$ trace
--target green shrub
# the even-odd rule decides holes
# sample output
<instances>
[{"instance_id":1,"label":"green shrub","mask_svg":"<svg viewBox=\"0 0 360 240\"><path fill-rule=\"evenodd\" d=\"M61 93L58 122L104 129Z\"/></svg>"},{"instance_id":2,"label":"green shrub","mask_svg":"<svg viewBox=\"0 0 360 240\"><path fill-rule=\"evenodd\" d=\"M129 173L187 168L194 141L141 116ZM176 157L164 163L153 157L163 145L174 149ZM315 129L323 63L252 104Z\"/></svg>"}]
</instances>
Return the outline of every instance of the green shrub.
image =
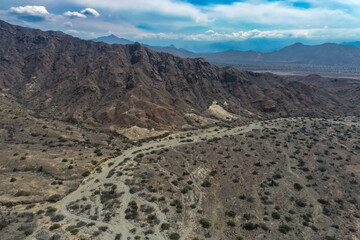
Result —
<instances>
[{"instance_id":1,"label":"green shrub","mask_svg":"<svg viewBox=\"0 0 360 240\"><path fill-rule=\"evenodd\" d=\"M301 191L303 189L303 185L302 187L299 183L295 183L294 185L294 189L298 191Z\"/></svg>"},{"instance_id":2,"label":"green shrub","mask_svg":"<svg viewBox=\"0 0 360 240\"><path fill-rule=\"evenodd\" d=\"M169 235L169 239L174 240L179 240L180 239L180 235L177 233L172 233Z\"/></svg>"},{"instance_id":3,"label":"green shrub","mask_svg":"<svg viewBox=\"0 0 360 240\"><path fill-rule=\"evenodd\" d=\"M199 221L202 227L205 228L209 228L211 225L210 221L204 218L201 218L203 219L199 219L201 220Z\"/></svg>"},{"instance_id":4,"label":"green shrub","mask_svg":"<svg viewBox=\"0 0 360 240\"><path fill-rule=\"evenodd\" d=\"M228 220L227 225L231 227L235 227L236 225L234 221L229 221Z\"/></svg>"},{"instance_id":5,"label":"green shrub","mask_svg":"<svg viewBox=\"0 0 360 240\"><path fill-rule=\"evenodd\" d=\"M51 195L48 199L49 202L53 202L54 203L60 200L61 199L61 195L59 194L53 194L55 195Z\"/></svg>"},{"instance_id":6,"label":"green shrub","mask_svg":"<svg viewBox=\"0 0 360 240\"><path fill-rule=\"evenodd\" d=\"M28 229L23 233L27 236L28 236L32 234L33 233L33 229Z\"/></svg>"},{"instance_id":7,"label":"green shrub","mask_svg":"<svg viewBox=\"0 0 360 240\"><path fill-rule=\"evenodd\" d=\"M74 229L73 229L70 231L72 235L77 235L79 231L80 230L76 228Z\"/></svg>"},{"instance_id":8,"label":"green shrub","mask_svg":"<svg viewBox=\"0 0 360 240\"><path fill-rule=\"evenodd\" d=\"M90 174L90 172L88 171L84 171L86 172L82 173L82 176L85 177L89 176Z\"/></svg>"},{"instance_id":9,"label":"green shrub","mask_svg":"<svg viewBox=\"0 0 360 240\"><path fill-rule=\"evenodd\" d=\"M56 224L58 223L51 225L49 228L50 231L52 231L61 227L60 224Z\"/></svg>"},{"instance_id":10,"label":"green shrub","mask_svg":"<svg viewBox=\"0 0 360 240\"><path fill-rule=\"evenodd\" d=\"M169 230L170 228L170 224L168 223L162 223L161 228L163 230Z\"/></svg>"},{"instance_id":11,"label":"green shrub","mask_svg":"<svg viewBox=\"0 0 360 240\"><path fill-rule=\"evenodd\" d=\"M280 214L277 212L272 212L272 218L275 219L280 219Z\"/></svg>"},{"instance_id":12,"label":"green shrub","mask_svg":"<svg viewBox=\"0 0 360 240\"><path fill-rule=\"evenodd\" d=\"M233 219L236 215L236 213L234 211L230 210L228 211L226 211L225 214L226 216L233 217Z\"/></svg>"},{"instance_id":13,"label":"green shrub","mask_svg":"<svg viewBox=\"0 0 360 240\"><path fill-rule=\"evenodd\" d=\"M200 185L203 187L208 187L206 188L211 187L211 183L207 180L206 180Z\"/></svg>"},{"instance_id":14,"label":"green shrub","mask_svg":"<svg viewBox=\"0 0 360 240\"><path fill-rule=\"evenodd\" d=\"M3 221L0 221L0 231L8 225L8 224L5 220L1 220Z\"/></svg>"},{"instance_id":15,"label":"green shrub","mask_svg":"<svg viewBox=\"0 0 360 240\"><path fill-rule=\"evenodd\" d=\"M280 224L278 229L281 233L286 234L290 231L291 231L291 227L287 225L283 224Z\"/></svg>"},{"instance_id":16,"label":"green shrub","mask_svg":"<svg viewBox=\"0 0 360 240\"><path fill-rule=\"evenodd\" d=\"M243 227L245 229L249 231L254 230L256 227L257 229L257 224L255 224L251 222L248 222L244 224Z\"/></svg>"}]
</instances>

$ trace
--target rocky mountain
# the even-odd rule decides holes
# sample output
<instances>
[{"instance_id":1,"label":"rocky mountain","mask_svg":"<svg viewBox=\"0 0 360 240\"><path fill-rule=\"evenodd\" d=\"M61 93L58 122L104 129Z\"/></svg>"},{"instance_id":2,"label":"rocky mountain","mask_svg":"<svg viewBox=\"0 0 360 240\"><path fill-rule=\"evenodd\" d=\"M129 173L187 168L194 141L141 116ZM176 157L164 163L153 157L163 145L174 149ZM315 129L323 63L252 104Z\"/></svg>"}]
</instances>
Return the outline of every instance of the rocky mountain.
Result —
<instances>
[{"instance_id":1,"label":"rocky mountain","mask_svg":"<svg viewBox=\"0 0 360 240\"><path fill-rule=\"evenodd\" d=\"M128 45L111 45L101 42L87 41L52 31L46 32L16 26L0 21L0 87L17 98L20 103L32 110L39 116L104 127L118 126L123 127L134 125L150 128L173 128L178 129L188 126L200 126L204 118L214 117L221 122L230 122L235 119L225 114L214 113L212 106L230 114L241 113L243 117L248 117L309 116L328 116L356 112L357 108L344 100L322 89L297 82L292 82L272 74L259 74L227 67L223 68L212 65L202 58L185 59L166 53L155 52L137 43ZM238 107L240 100L241 108Z\"/></svg>"},{"instance_id":2,"label":"rocky mountain","mask_svg":"<svg viewBox=\"0 0 360 240\"><path fill-rule=\"evenodd\" d=\"M293 77L292 79L296 81L301 82L313 86L319 87L325 89L330 92L356 105L360 105L360 82L355 80L354 81L343 79L326 79L316 74L312 74L305 77Z\"/></svg>"},{"instance_id":3,"label":"rocky mountain","mask_svg":"<svg viewBox=\"0 0 360 240\"><path fill-rule=\"evenodd\" d=\"M143 45L155 51L170 53L185 58L191 58L202 57L212 63L222 65L232 65L248 63L265 64L282 64L305 65L318 65L341 66L356 66L360 59L360 49L355 41L354 43L344 43L342 44L328 43L310 46L299 43L294 44L283 48L278 51L269 52L247 51L230 50L217 52L201 53L196 53L183 49L172 46L166 47ZM111 35L110 36L94 39L94 41L102 41L111 44L129 44L133 42Z\"/></svg>"},{"instance_id":4,"label":"rocky mountain","mask_svg":"<svg viewBox=\"0 0 360 240\"><path fill-rule=\"evenodd\" d=\"M124 38L120 38L113 34L110 35L101 37L94 39L92 39L92 41L99 42L103 42L111 44L133 44L134 42Z\"/></svg>"},{"instance_id":5,"label":"rocky mountain","mask_svg":"<svg viewBox=\"0 0 360 240\"><path fill-rule=\"evenodd\" d=\"M352 42L346 42L340 44L342 45L352 45L358 47L360 47L360 41L356 41Z\"/></svg>"},{"instance_id":6,"label":"rocky mountain","mask_svg":"<svg viewBox=\"0 0 360 240\"><path fill-rule=\"evenodd\" d=\"M142 44L142 45L155 51L162 52L164 52L176 55L180 57L186 57L184 58L190 57L194 58L198 56L194 53L190 51L184 49L178 48L173 45L167 46L168 47L158 46L153 46L145 44ZM110 44L134 44L134 42L123 38L120 38L112 34L111 35L97 38L96 39L92 39L92 41L99 42L104 42Z\"/></svg>"},{"instance_id":7,"label":"rocky mountain","mask_svg":"<svg viewBox=\"0 0 360 240\"><path fill-rule=\"evenodd\" d=\"M356 65L360 60L360 48L349 45L341 45L333 43L328 43L320 45L308 46L297 42L296 44L289 46L277 51L266 53L251 51L237 51L231 50L223 52L203 54L201 56L214 63L226 64L251 63L257 63L261 64L265 63L280 64L294 64L317 65L329 65L333 66L340 65L340 66L347 65Z\"/></svg>"}]
</instances>

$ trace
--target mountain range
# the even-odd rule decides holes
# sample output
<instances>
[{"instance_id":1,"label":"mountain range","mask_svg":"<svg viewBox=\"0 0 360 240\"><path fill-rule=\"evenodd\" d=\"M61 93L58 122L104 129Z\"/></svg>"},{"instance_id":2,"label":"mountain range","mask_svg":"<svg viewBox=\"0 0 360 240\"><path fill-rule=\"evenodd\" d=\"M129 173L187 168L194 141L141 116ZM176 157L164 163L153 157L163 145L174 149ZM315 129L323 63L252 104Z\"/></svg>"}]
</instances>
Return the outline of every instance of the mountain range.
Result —
<instances>
[{"instance_id":1,"label":"mountain range","mask_svg":"<svg viewBox=\"0 0 360 240\"><path fill-rule=\"evenodd\" d=\"M144 46L156 51L171 53L181 57L190 58L202 57L212 63L222 65L232 65L248 63L257 64L281 64L304 65L317 65L340 66L357 66L360 61L360 48L357 47L356 43L345 43L343 44L327 43L319 45L310 46L299 43L295 43L278 51L269 52L247 51L227 50L227 51L211 53L196 53L183 49L179 49L172 45L168 47L153 46L145 45ZM118 38L114 35L110 35L110 36L94 39L94 41L101 41L112 44L129 44L134 42L120 38Z\"/></svg>"},{"instance_id":2,"label":"mountain range","mask_svg":"<svg viewBox=\"0 0 360 240\"><path fill-rule=\"evenodd\" d=\"M56 32L51 31L45 32L12 25L0 21L0 87L16 97L23 106L35 111L39 116L108 128L112 126L127 127L133 125L150 128L168 128L179 129L189 126L202 126L202 120L214 117L219 122L230 122L234 119L231 114L241 111L243 117L264 118L295 116L326 116L342 114L356 111L357 106L323 89L297 82L292 82L270 73L260 74L229 67L219 67L211 64L202 58L185 59L166 53L156 52L137 43L125 45L115 44L111 45L103 42L86 41ZM230 113L229 115L213 114L214 108ZM242 108L238 108L239 100Z\"/></svg>"}]
</instances>

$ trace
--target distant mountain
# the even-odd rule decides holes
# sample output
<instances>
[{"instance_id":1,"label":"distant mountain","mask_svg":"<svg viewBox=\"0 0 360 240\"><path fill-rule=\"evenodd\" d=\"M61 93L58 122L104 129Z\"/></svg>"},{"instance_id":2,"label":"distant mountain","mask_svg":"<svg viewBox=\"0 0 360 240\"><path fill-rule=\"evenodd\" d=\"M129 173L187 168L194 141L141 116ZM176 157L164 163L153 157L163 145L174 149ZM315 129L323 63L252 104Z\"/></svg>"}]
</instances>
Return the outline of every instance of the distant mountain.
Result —
<instances>
[{"instance_id":1,"label":"distant mountain","mask_svg":"<svg viewBox=\"0 0 360 240\"><path fill-rule=\"evenodd\" d=\"M176 55L180 57L187 58L195 58L199 56L197 54L192 52L185 49L179 48L177 48L173 45L171 45L167 47L158 46L154 46L146 45L144 43L144 46L149 48L155 51L162 52L164 52Z\"/></svg>"},{"instance_id":2,"label":"distant mountain","mask_svg":"<svg viewBox=\"0 0 360 240\"><path fill-rule=\"evenodd\" d=\"M285 47L278 51L269 52L249 51L244 51L230 50L212 53L195 53L181 48L177 48L173 45L165 47L161 46L153 46L144 44L143 46L147 47L155 51L170 53L185 58L195 58L200 57L204 58L210 62L215 64L224 65L249 64L277 64L308 65L351 66L357 66L360 61L360 48L354 46L355 42L353 44L343 45L344 44L327 43L319 45L315 45L311 46L298 43ZM126 39L120 38L114 35L103 37L92 40L97 42L101 41L111 44L132 44L133 42Z\"/></svg>"},{"instance_id":3,"label":"distant mountain","mask_svg":"<svg viewBox=\"0 0 360 240\"><path fill-rule=\"evenodd\" d=\"M360 61L360 48L349 45L341 45L333 43L328 43L320 45L309 46L297 43L279 50L269 53L256 52L252 51L239 51L231 50L223 52L215 53L198 54L198 56L204 57L204 58L213 63L223 64L256 63L287 64L323 65L358 65Z\"/></svg>"},{"instance_id":4,"label":"distant mountain","mask_svg":"<svg viewBox=\"0 0 360 240\"><path fill-rule=\"evenodd\" d=\"M95 39L92 39L92 41L99 42L104 42L110 44L133 44L134 42L124 38L120 38L113 34L110 34L112 35L100 37Z\"/></svg>"},{"instance_id":5,"label":"distant mountain","mask_svg":"<svg viewBox=\"0 0 360 240\"><path fill-rule=\"evenodd\" d=\"M342 45L352 45L358 47L360 47L360 41L357 41L353 42L346 42L340 44Z\"/></svg>"},{"instance_id":6,"label":"distant mountain","mask_svg":"<svg viewBox=\"0 0 360 240\"><path fill-rule=\"evenodd\" d=\"M177 48L173 45L167 46L168 47L158 46L153 46L145 44L142 45L155 51L162 52L164 52L176 55L180 57L183 57L188 58L186 57L194 58L198 56L194 53L186 50L185 49ZM104 42L110 44L132 44L135 42L122 38L120 38L113 34L110 34L112 35L100 37L95 39L92 39L92 41L99 42Z\"/></svg>"}]
</instances>

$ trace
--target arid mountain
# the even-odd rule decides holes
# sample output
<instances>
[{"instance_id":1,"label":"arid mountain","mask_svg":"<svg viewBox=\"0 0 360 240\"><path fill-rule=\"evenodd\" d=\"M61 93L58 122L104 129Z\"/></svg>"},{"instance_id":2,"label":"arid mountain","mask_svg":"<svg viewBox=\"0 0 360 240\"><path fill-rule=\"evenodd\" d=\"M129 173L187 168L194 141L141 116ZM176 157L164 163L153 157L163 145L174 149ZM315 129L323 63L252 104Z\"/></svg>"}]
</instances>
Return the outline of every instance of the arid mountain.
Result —
<instances>
[{"instance_id":1,"label":"arid mountain","mask_svg":"<svg viewBox=\"0 0 360 240\"><path fill-rule=\"evenodd\" d=\"M347 76L352 76L359 73L360 69L357 64L360 59L360 50L356 44L342 44L328 43L320 45L309 46L297 43L290 46L284 47L278 51L268 52L250 51L230 50L215 52L210 52L196 53L183 49L177 48L173 45L166 47L143 45L155 51L170 53L185 58L195 58L200 57L204 58L211 63L221 66L232 66L242 69L266 71L291 71L312 72L331 73L334 77L338 74L344 74ZM99 40L111 44L127 44L132 42L125 42L122 39L115 36L100 37ZM96 39L93 41L100 41Z\"/></svg>"},{"instance_id":2,"label":"arid mountain","mask_svg":"<svg viewBox=\"0 0 360 240\"><path fill-rule=\"evenodd\" d=\"M147 45L143 45L155 51L170 53L181 57L190 58L202 57L210 62L222 65L231 64L231 65L243 63L253 63L266 64L264 63L278 64L282 63L287 64L318 65L341 66L345 65L356 66L360 59L360 49L357 44L358 42L346 43L341 44L329 43L311 46L298 43L283 48L278 51L269 52L249 51L227 50L227 51L203 53L196 53L179 48L172 45L168 47L158 47ZM102 41L111 44L130 44L134 42L121 38L119 38L114 35L94 39L94 41Z\"/></svg>"},{"instance_id":3,"label":"arid mountain","mask_svg":"<svg viewBox=\"0 0 360 240\"><path fill-rule=\"evenodd\" d=\"M360 81L354 81L342 79L326 79L316 74L312 74L305 77L293 77L294 80L300 82L313 86L320 87L356 105L360 105Z\"/></svg>"},{"instance_id":4,"label":"arid mountain","mask_svg":"<svg viewBox=\"0 0 360 240\"><path fill-rule=\"evenodd\" d=\"M145 44L141 44L144 46L151 49L152 50L160 52L164 52L176 55L180 57L188 58L189 57L193 58L197 57L197 54L187 50L179 48L177 48L173 45L167 46L168 47L158 46L153 46ZM134 44L134 42L123 38L120 38L112 34L108 36L105 36L94 39L91 40L97 42L102 42L110 44Z\"/></svg>"},{"instance_id":5,"label":"arid mountain","mask_svg":"<svg viewBox=\"0 0 360 240\"><path fill-rule=\"evenodd\" d=\"M222 110L235 113L241 110L244 116L270 117L287 116L327 116L357 112L356 106L350 106L346 101L318 88L296 82L292 82L272 74L257 74L228 67L222 68L212 65L202 58L184 59L165 53L155 52L137 43L130 45L111 45L101 42L86 41L56 32L44 32L11 25L0 21L0 87L16 97L21 104L36 112L40 116L101 126L117 126L126 127L133 125L151 128L179 128L199 125L198 117L208 117L209 108L216 101ZM236 109L240 100L241 109Z\"/></svg>"},{"instance_id":6,"label":"arid mountain","mask_svg":"<svg viewBox=\"0 0 360 240\"><path fill-rule=\"evenodd\" d=\"M200 55L209 61L215 63L227 64L228 63L270 63L274 64L278 63L289 64L323 65L356 65L360 60L360 48L349 45L341 45L332 43L328 43L320 45L308 46L297 42L296 44L286 47L278 51L267 53L248 51L245 52L232 50L224 52L204 54Z\"/></svg>"},{"instance_id":7,"label":"arid mountain","mask_svg":"<svg viewBox=\"0 0 360 240\"><path fill-rule=\"evenodd\" d=\"M92 39L92 41L99 42L103 42L111 44L133 44L134 42L124 38L120 38L113 34L110 35L101 37L94 39Z\"/></svg>"}]
</instances>

